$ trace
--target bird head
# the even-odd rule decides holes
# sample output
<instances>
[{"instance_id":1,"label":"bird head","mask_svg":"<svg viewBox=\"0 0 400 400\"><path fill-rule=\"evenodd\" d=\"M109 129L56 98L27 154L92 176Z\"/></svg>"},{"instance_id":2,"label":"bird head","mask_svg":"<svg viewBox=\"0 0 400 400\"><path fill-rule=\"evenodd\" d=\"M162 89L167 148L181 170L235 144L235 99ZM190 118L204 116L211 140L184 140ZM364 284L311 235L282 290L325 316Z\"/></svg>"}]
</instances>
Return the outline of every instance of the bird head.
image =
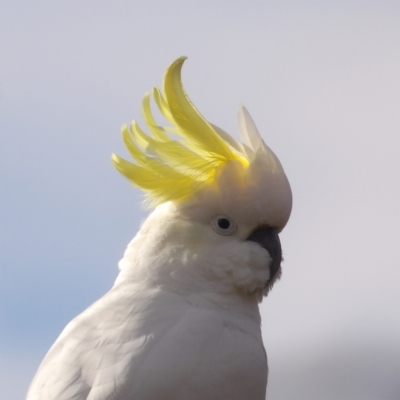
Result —
<instances>
[{"instance_id":1,"label":"bird head","mask_svg":"<svg viewBox=\"0 0 400 400\"><path fill-rule=\"evenodd\" d=\"M157 276L172 276L176 282L186 283L192 275L200 291L210 282L218 285L218 290L237 291L258 296L267 294L281 272L282 253L278 234L285 226L291 213L292 195L289 183L279 160L262 139L251 116L242 105L239 109L238 120L242 144L220 128L207 121L192 104L183 87L181 79L181 69L186 57L180 57L169 66L164 76L163 93L157 88L143 98L143 117L150 133L145 133L134 120L130 126L123 126L122 131L123 140L135 164L113 154L112 159L115 168L146 193L145 205L156 208L129 247L120 265L133 265L132 251L142 254L141 259L152 259L152 265L160 265ZM151 95L163 116L169 122L169 126L161 126L156 122L151 110L150 101Z\"/></svg>"}]
</instances>

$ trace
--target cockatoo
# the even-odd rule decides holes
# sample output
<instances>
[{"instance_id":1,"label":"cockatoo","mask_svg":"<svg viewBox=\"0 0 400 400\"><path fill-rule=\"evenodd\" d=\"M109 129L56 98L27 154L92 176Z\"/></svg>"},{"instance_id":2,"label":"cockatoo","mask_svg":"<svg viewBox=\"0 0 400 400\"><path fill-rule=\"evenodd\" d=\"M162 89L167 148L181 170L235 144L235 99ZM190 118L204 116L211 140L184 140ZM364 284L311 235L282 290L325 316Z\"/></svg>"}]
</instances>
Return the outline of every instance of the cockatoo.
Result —
<instances>
[{"instance_id":1,"label":"cockatoo","mask_svg":"<svg viewBox=\"0 0 400 400\"><path fill-rule=\"evenodd\" d=\"M259 304L281 273L281 248L278 234L285 226L291 213L292 199L290 185L279 160L263 141L251 117L244 107L239 108L239 127L242 140L241 144L221 129L210 123L198 112L185 93L181 79L181 69L186 57L181 57L169 66L164 76L163 93L157 87L151 92L155 103L171 126L163 127L157 124L151 111L149 93L143 99L143 115L150 134L144 132L136 122L122 128L123 140L135 163L131 163L116 155L112 156L114 167L145 192L147 205L154 209L127 248L119 266L120 272L112 289L68 324L42 362L27 395L27 400L208 400L212 399L241 400L265 400L268 370L267 358L262 339Z\"/></svg>"}]
</instances>

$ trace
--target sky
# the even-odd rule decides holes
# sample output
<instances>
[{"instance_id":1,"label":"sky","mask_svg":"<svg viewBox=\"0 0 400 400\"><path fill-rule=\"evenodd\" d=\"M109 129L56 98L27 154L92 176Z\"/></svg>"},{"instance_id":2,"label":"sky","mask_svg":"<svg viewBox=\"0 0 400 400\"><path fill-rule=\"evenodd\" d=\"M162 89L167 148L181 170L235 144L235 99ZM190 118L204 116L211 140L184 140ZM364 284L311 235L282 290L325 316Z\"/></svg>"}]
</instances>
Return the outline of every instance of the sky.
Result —
<instances>
[{"instance_id":1,"label":"sky","mask_svg":"<svg viewBox=\"0 0 400 400\"><path fill-rule=\"evenodd\" d=\"M400 210L400 176L400 5L399 1L206 0L201 2L177 0L163 1L0 1L0 241L0 387L5 399L23 399L38 365L65 325L111 287L118 273L117 263L148 213L140 206L143 195L111 167L110 155L114 152L126 157L119 128L133 119L141 121L140 106L144 93L161 82L166 67L179 56L188 55L183 71L184 86L196 106L208 120L237 136L236 115L240 102L249 109L265 141L280 158L293 189L294 205L291 218L281 237L284 254L283 276L261 306L263 336L270 364L267 400L391 400L400 399Z\"/></svg>"}]
</instances>

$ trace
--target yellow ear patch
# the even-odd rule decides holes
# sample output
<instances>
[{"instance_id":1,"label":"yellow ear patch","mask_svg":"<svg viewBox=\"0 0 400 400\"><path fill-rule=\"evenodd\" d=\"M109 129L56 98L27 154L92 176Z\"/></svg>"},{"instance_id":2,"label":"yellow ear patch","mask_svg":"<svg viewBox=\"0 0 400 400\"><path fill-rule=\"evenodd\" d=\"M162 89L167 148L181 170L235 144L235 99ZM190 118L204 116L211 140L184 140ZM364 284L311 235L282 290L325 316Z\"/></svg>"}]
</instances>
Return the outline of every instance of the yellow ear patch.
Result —
<instances>
[{"instance_id":1,"label":"yellow ear patch","mask_svg":"<svg viewBox=\"0 0 400 400\"><path fill-rule=\"evenodd\" d=\"M184 91L181 79L181 69L186 57L181 57L172 63L165 73L163 86L165 98L157 87L153 89L152 94L154 100L161 113L172 126L168 127L158 126L152 114L150 104L150 94L146 94L143 100L142 109L145 123L150 131L150 135L144 132L134 120L129 128L123 125L122 130L123 141L135 163L131 163L116 155L112 154L112 161L117 170L125 176L137 186L146 192L148 204L154 206L169 201L182 202L188 199L204 184L214 182L216 170L225 166L228 161L233 160L239 161L246 169L250 163L245 154L232 147L196 109ZM170 137L167 132L171 132L182 139L176 140Z\"/></svg>"}]
</instances>

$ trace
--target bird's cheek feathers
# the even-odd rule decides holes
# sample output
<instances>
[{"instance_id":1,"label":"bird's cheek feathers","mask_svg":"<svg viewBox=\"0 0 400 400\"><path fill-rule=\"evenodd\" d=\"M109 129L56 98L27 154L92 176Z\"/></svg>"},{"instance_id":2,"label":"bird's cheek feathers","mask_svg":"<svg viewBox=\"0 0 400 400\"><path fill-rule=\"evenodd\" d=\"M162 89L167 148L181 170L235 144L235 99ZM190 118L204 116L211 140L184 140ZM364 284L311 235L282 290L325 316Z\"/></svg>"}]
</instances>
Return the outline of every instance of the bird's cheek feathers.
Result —
<instances>
[{"instance_id":1,"label":"bird's cheek feathers","mask_svg":"<svg viewBox=\"0 0 400 400\"><path fill-rule=\"evenodd\" d=\"M200 252L195 257L195 267L203 269L205 276L209 279L219 283L227 290L238 289L245 292L251 293L264 287L269 278L269 266L271 259L267 251L257 244L249 242L230 243L221 244Z\"/></svg>"}]
</instances>

